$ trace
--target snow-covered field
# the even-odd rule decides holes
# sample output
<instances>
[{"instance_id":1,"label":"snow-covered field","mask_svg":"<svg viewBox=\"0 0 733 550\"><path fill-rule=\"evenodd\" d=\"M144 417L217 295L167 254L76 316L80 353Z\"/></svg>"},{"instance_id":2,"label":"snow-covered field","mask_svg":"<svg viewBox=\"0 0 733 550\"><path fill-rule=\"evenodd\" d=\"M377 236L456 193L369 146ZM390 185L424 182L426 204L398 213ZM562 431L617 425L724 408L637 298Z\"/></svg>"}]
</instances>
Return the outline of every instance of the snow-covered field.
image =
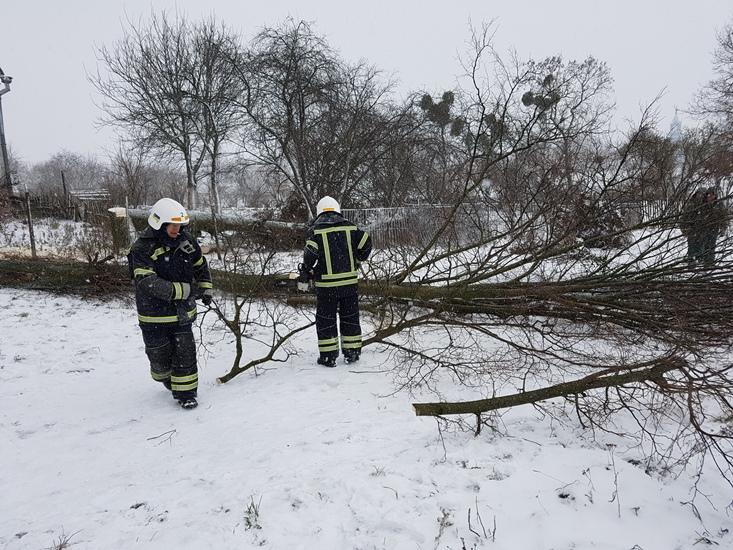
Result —
<instances>
[{"instance_id":1,"label":"snow-covered field","mask_svg":"<svg viewBox=\"0 0 733 550\"><path fill-rule=\"evenodd\" d=\"M694 500L703 522L689 503L693 479L687 474L659 479L628 461L639 457L616 440L602 438L593 444L578 431L540 418L531 408L520 408L502 417L506 436L438 430L435 420L415 417L409 404L420 397L394 393L386 356L367 347L360 364L327 369L314 365L315 333L303 334L295 341L302 353L285 364L277 363L218 386L215 380L230 367L234 348L206 325L202 330L209 352L200 354L201 380L199 409L182 411L158 384L151 381L133 309L124 302L94 302L33 292L0 289L0 458L0 550L52 548L67 538L72 549L307 549L528 549L671 550L707 547L705 539L721 548L733 548L733 521L727 508L733 493L708 464L699 489L709 497Z\"/></svg>"},{"instance_id":2,"label":"snow-covered field","mask_svg":"<svg viewBox=\"0 0 733 550\"><path fill-rule=\"evenodd\" d=\"M43 218L34 221L34 235L37 253L41 257L51 256L58 257L69 257L74 255L74 251L86 233L92 226L81 222ZM30 232L26 222L19 220L12 220L0 225L0 253L10 253L15 255L30 256L31 250Z\"/></svg>"}]
</instances>

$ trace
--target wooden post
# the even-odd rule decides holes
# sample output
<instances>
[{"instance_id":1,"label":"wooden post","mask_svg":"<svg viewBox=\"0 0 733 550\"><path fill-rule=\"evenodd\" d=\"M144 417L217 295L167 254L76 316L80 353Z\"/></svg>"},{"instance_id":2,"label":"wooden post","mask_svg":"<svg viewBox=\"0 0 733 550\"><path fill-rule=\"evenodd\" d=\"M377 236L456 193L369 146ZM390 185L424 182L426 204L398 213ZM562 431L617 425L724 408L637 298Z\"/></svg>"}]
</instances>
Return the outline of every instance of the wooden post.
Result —
<instances>
[{"instance_id":1,"label":"wooden post","mask_svg":"<svg viewBox=\"0 0 733 550\"><path fill-rule=\"evenodd\" d=\"M75 219L75 212L71 204L71 200L66 183L64 171L60 170L61 176L63 195L63 207L66 213L66 216L70 219Z\"/></svg>"},{"instance_id":2,"label":"wooden post","mask_svg":"<svg viewBox=\"0 0 733 550\"><path fill-rule=\"evenodd\" d=\"M32 217L31 209L30 196L28 191L26 188L25 194L26 204L27 218L29 229L29 234L30 238L32 259L37 259Z\"/></svg>"},{"instance_id":3,"label":"wooden post","mask_svg":"<svg viewBox=\"0 0 733 550\"><path fill-rule=\"evenodd\" d=\"M62 183L63 195L65 200L67 199L68 195L67 187L66 186L65 175L63 170L61 170L61 179Z\"/></svg>"}]
</instances>

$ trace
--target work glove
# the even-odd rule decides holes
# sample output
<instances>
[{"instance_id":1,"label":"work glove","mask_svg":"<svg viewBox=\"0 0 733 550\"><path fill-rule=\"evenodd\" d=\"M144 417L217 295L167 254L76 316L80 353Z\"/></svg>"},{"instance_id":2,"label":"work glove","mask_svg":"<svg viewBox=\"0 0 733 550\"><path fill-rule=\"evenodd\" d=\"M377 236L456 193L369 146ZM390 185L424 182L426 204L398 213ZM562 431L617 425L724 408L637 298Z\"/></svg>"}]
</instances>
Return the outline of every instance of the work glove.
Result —
<instances>
[{"instance_id":1,"label":"work glove","mask_svg":"<svg viewBox=\"0 0 733 550\"><path fill-rule=\"evenodd\" d=\"M298 265L298 270L299 274L298 281L301 282L309 282L311 275L311 271L303 262Z\"/></svg>"},{"instance_id":2,"label":"work glove","mask_svg":"<svg viewBox=\"0 0 733 550\"><path fill-rule=\"evenodd\" d=\"M207 288L205 289L199 289L199 292L197 298L201 300L204 305L208 306L212 303L213 297L213 293L212 289Z\"/></svg>"},{"instance_id":3,"label":"work glove","mask_svg":"<svg viewBox=\"0 0 733 550\"><path fill-rule=\"evenodd\" d=\"M298 281L297 286L298 290L302 292L308 292L310 285L310 281L312 277L312 273L305 265L301 263L298 267L299 271Z\"/></svg>"},{"instance_id":4,"label":"work glove","mask_svg":"<svg viewBox=\"0 0 733 550\"><path fill-rule=\"evenodd\" d=\"M176 301L176 307L178 323L180 325L187 325L193 323L193 318L189 316L188 312L191 310L195 310L195 300L191 297L183 300Z\"/></svg>"}]
</instances>

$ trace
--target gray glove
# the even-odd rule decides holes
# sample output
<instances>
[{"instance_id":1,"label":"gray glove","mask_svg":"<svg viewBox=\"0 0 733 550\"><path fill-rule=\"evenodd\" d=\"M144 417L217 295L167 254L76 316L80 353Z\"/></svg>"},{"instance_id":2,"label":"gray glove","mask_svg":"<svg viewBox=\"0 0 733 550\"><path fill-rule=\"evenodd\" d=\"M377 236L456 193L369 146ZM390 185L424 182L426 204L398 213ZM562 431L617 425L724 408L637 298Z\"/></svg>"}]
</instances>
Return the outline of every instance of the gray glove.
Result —
<instances>
[{"instance_id":1,"label":"gray glove","mask_svg":"<svg viewBox=\"0 0 733 550\"><path fill-rule=\"evenodd\" d=\"M193 323L193 317L189 315L189 311L196 309L196 304L194 298L186 298L188 299L176 301L176 306L178 322L179 325L185 325Z\"/></svg>"}]
</instances>

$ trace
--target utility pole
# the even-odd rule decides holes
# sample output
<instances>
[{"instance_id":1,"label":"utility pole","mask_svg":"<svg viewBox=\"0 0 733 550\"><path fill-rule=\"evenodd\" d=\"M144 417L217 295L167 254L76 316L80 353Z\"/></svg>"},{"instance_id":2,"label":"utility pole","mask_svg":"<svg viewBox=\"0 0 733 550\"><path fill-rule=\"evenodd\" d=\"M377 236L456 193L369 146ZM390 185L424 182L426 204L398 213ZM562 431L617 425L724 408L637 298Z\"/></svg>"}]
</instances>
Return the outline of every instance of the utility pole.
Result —
<instances>
[{"instance_id":1,"label":"utility pole","mask_svg":"<svg viewBox=\"0 0 733 550\"><path fill-rule=\"evenodd\" d=\"M4 129L2 109L2 96L10 91L10 85L12 81L12 77L4 74L4 73L0 67L0 83L4 85L0 92L0 152L3 158L3 183L7 190L9 198L12 194L13 190L6 143Z\"/></svg>"}]
</instances>

